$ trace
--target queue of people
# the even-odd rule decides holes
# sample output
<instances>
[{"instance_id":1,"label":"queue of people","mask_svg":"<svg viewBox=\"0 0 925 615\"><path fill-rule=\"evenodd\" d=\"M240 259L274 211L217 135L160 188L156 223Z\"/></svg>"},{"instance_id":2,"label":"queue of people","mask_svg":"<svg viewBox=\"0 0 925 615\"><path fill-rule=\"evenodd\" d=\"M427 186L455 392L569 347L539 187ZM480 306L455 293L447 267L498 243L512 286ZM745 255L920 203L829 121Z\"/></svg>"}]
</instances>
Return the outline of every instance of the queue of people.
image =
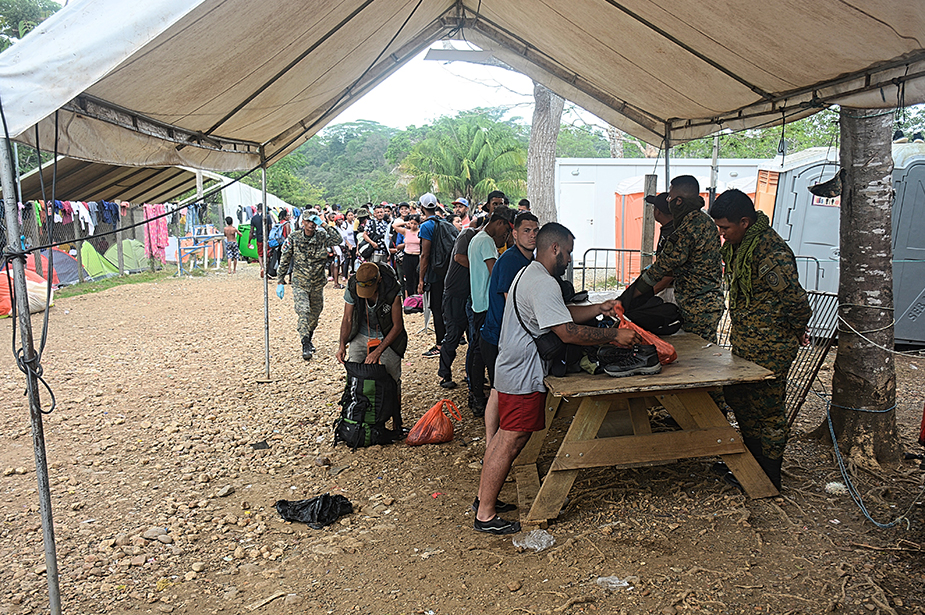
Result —
<instances>
[{"instance_id":1,"label":"queue of people","mask_svg":"<svg viewBox=\"0 0 925 615\"><path fill-rule=\"evenodd\" d=\"M807 342L806 329L811 313L806 293L800 285L793 253L745 193L729 189L706 211L697 180L689 175L673 178L668 192L648 199L662 228L655 260L619 299L591 305L567 304L560 283L570 261L575 235L558 222L541 225L525 198L514 209L502 192L491 192L484 204L471 211L465 198L455 200L450 212L429 192L416 203L384 204L347 213L304 211L298 229L289 234L281 249L280 272L289 270L304 358L310 359L316 351L312 339L323 304L321 288L339 272L346 280L344 305L336 359L382 364L400 387L401 362L408 345L402 300L422 293L434 317L434 344L422 355L438 358L434 383L445 389L457 388L453 368L461 344L467 344L463 372L467 384L469 409L475 417L484 417L486 446L481 477L473 505L475 530L497 534L519 532L519 524L499 516L517 507L497 499L511 464L534 432L544 428L545 377L550 367L533 341L550 334L567 344L582 346L618 345L625 348L642 343L633 330L583 325L602 316L618 318L618 301L631 302L642 296L671 290L683 318L683 329L714 343L724 304L723 285L728 289L733 352L775 372L776 380L730 386L713 398L719 407L734 413L747 447L776 487L781 486L781 462L788 437L784 400L787 373L799 345ZM281 274L278 295L284 297L285 275Z\"/></svg>"}]
</instances>

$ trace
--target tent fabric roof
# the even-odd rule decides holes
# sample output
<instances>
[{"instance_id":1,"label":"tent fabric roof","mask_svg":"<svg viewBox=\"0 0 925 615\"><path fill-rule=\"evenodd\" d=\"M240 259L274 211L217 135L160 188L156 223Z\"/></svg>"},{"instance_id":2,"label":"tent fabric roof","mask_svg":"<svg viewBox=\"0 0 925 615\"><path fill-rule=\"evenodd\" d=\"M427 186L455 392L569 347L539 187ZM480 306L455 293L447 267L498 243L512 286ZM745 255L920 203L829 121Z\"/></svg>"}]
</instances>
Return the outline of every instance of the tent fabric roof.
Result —
<instances>
[{"instance_id":1,"label":"tent fabric roof","mask_svg":"<svg viewBox=\"0 0 925 615\"><path fill-rule=\"evenodd\" d=\"M127 201L133 203L162 203L171 201L197 187L195 170L176 167L128 167L59 157L55 182L55 195L58 200L83 201ZM23 201L43 199L38 168L22 176L21 183ZM42 179L47 197L51 196L53 165L49 162L42 165ZM206 179L228 180L222 176L210 174Z\"/></svg>"},{"instance_id":2,"label":"tent fabric roof","mask_svg":"<svg viewBox=\"0 0 925 615\"><path fill-rule=\"evenodd\" d=\"M872 0L860 6L838 0L795 3L790 0L685 0L375 0L262 0L147 0L126 13L124 0L74 0L0 56L0 93L12 137L34 145L36 129L43 144L53 143L55 110L59 110L60 152L70 157L113 164L190 166L222 172L257 167L263 155L270 164L303 142L361 96L432 43L443 38L466 39L624 131L651 143L676 144L721 130L766 126L811 114L829 104L882 108L925 101L925 10L909 0Z\"/></svg>"}]
</instances>

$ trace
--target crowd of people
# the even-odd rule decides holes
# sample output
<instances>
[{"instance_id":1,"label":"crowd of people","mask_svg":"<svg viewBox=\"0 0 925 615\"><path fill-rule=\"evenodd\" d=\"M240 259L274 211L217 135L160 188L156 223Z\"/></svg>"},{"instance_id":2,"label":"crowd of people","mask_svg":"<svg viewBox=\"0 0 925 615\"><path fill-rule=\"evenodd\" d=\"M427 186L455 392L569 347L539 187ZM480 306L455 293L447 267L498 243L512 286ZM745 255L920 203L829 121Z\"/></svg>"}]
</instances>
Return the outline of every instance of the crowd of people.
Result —
<instances>
[{"instance_id":1,"label":"crowd of people","mask_svg":"<svg viewBox=\"0 0 925 615\"><path fill-rule=\"evenodd\" d=\"M497 534L519 532L519 524L499 516L517 507L497 499L511 465L533 433L544 428L545 379L550 363L540 351L544 337L554 336L563 345L632 347L643 343L632 329L597 326L600 316L618 319L624 303L670 290L682 316L684 329L714 343L724 304L723 284L728 288L732 352L775 372L776 380L731 386L713 397L720 408L734 413L747 447L776 487L781 486L781 462L788 435L784 403L786 374L800 344L807 342L806 329L811 313L806 293L800 286L793 253L746 194L734 189L721 194L707 212L696 178L681 175L672 180L669 191L648 199L662 228L655 260L620 298L597 304L566 303L562 280L571 259L575 235L559 222L540 223L525 198L513 208L502 191L491 192L484 203L473 206L463 197L444 207L432 193L423 194L417 203L381 204L341 213L336 207L304 210L288 229L278 251L278 266L270 268L274 257L257 241L264 274L277 277L279 298L291 283L303 358L310 361L316 350L312 340L323 305L322 290L329 281L346 290L336 356L339 361L381 363L400 387L401 360L409 345L403 312L418 299L433 314L434 342L422 356L436 358L434 382L445 389L457 388L453 367L462 344L466 345L463 373L471 414L484 418L486 448L478 491L473 504L475 530Z\"/></svg>"}]
</instances>

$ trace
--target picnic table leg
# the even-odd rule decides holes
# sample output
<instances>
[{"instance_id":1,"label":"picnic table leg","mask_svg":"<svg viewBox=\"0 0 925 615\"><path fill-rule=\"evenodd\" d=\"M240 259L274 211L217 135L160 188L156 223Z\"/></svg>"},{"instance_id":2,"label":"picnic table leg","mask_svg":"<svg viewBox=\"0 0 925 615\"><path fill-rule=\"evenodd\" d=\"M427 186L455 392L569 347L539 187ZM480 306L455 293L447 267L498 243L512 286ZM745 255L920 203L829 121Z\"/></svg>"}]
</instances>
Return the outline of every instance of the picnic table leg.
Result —
<instances>
[{"instance_id":1,"label":"picnic table leg","mask_svg":"<svg viewBox=\"0 0 925 615\"><path fill-rule=\"evenodd\" d=\"M741 452L722 455L720 456L752 499L779 496L778 491L741 440L741 436L729 423L705 390L699 390L669 395L660 395L659 399L672 416L685 430L699 428L728 427L730 436L741 443Z\"/></svg>"},{"instance_id":2,"label":"picnic table leg","mask_svg":"<svg viewBox=\"0 0 925 615\"><path fill-rule=\"evenodd\" d=\"M549 470L540 487L535 500L525 519L526 523L541 523L557 517L578 474L578 470ZM612 402L608 400L597 400L592 397L585 397L581 402L562 444L594 439L599 431Z\"/></svg>"}]
</instances>

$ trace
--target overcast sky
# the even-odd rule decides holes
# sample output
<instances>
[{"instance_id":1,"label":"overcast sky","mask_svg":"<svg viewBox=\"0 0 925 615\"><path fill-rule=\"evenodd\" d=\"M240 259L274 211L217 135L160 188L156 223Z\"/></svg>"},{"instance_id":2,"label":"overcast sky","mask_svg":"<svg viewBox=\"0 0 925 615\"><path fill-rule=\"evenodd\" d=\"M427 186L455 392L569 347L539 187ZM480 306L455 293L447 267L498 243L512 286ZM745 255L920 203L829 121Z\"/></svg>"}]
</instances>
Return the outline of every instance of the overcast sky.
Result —
<instances>
[{"instance_id":1,"label":"overcast sky","mask_svg":"<svg viewBox=\"0 0 925 615\"><path fill-rule=\"evenodd\" d=\"M528 122L532 116L532 80L521 74L503 69L461 62L424 61L425 52L412 60L339 116L335 123L354 121L359 119L372 120L391 127L403 129L410 125L424 125L440 117L475 108L504 106L511 107L511 114L523 116Z\"/></svg>"},{"instance_id":2,"label":"overcast sky","mask_svg":"<svg viewBox=\"0 0 925 615\"><path fill-rule=\"evenodd\" d=\"M422 126L438 118L481 107L506 107L510 109L508 117L521 116L529 125L533 112L533 82L529 77L509 70L463 62L424 61L425 50L373 90L342 113L332 124L355 121L361 119L375 121L391 127L403 129L411 125ZM582 110L578 113L568 111L571 107L568 103L562 121L594 124L603 127L601 120Z\"/></svg>"}]
</instances>

